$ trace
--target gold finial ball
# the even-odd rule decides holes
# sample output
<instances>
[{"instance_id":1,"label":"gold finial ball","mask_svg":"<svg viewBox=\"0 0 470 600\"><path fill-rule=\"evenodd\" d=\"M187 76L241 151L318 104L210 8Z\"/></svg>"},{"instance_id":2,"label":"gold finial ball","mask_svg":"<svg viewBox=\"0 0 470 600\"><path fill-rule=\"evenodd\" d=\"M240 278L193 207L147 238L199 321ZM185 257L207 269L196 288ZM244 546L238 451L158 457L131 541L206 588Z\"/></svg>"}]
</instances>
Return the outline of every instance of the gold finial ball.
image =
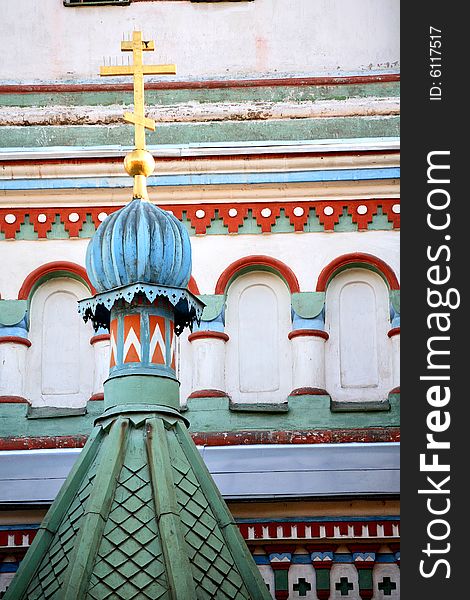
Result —
<instances>
[{"instance_id":1,"label":"gold finial ball","mask_svg":"<svg viewBox=\"0 0 470 600\"><path fill-rule=\"evenodd\" d=\"M126 171L130 176L143 175L147 177L153 173L155 166L155 161L152 155L147 150L135 149L124 158L124 166Z\"/></svg>"}]
</instances>

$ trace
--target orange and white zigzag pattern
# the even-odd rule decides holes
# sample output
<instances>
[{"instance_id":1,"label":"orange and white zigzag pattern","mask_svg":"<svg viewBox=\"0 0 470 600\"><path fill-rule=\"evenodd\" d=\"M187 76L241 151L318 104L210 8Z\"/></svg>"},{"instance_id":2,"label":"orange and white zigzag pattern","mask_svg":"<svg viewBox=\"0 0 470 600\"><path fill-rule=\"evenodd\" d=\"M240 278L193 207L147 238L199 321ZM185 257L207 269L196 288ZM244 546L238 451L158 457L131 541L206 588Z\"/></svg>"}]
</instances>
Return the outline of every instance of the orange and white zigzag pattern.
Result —
<instances>
[{"instance_id":1,"label":"orange and white zigzag pattern","mask_svg":"<svg viewBox=\"0 0 470 600\"><path fill-rule=\"evenodd\" d=\"M165 365L166 363L166 329L165 318L160 316L149 316L149 332L150 336L149 359L151 363Z\"/></svg>"},{"instance_id":2,"label":"orange and white zigzag pattern","mask_svg":"<svg viewBox=\"0 0 470 600\"><path fill-rule=\"evenodd\" d=\"M110 368L116 367L117 357L117 329L118 323L117 319L113 319L110 324Z\"/></svg>"},{"instance_id":3,"label":"orange and white zigzag pattern","mask_svg":"<svg viewBox=\"0 0 470 600\"><path fill-rule=\"evenodd\" d=\"M124 335L123 358L124 363L137 363L141 362L141 344L140 337L141 333L140 318L140 314L135 314L131 315L125 315L123 320L124 322Z\"/></svg>"}]
</instances>

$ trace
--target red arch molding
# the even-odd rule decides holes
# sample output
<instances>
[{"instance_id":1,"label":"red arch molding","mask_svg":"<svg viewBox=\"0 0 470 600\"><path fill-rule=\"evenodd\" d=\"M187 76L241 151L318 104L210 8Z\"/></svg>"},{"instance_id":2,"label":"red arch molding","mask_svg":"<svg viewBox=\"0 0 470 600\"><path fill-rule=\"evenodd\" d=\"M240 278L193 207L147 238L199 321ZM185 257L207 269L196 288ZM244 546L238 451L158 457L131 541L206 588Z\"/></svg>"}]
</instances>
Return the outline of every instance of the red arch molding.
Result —
<instances>
[{"instance_id":1,"label":"red arch molding","mask_svg":"<svg viewBox=\"0 0 470 600\"><path fill-rule=\"evenodd\" d=\"M228 286L232 279L238 272L247 267L255 267L257 266L268 267L278 272L280 276L284 279L292 294L300 291L299 283L295 274L286 264L274 258L263 255L251 255L242 258L234 262L226 268L220 276L216 285L215 294L224 294Z\"/></svg>"},{"instance_id":2,"label":"red arch molding","mask_svg":"<svg viewBox=\"0 0 470 600\"><path fill-rule=\"evenodd\" d=\"M97 293L90 281L85 268L75 263L66 261L54 261L40 266L29 274L24 281L18 293L18 299L27 299L36 283L42 278L47 275L54 272L61 272L71 273L81 278L93 294ZM192 275L188 284L188 288L195 296L200 294L197 284Z\"/></svg>"},{"instance_id":3,"label":"red arch molding","mask_svg":"<svg viewBox=\"0 0 470 600\"><path fill-rule=\"evenodd\" d=\"M337 271L345 267L350 264L363 264L371 266L376 271L380 272L386 280L391 290L397 290L401 288L394 272L390 266L382 260L373 255L365 253L350 253L339 256L328 264L321 272L317 282L316 291L321 292L325 291L328 284Z\"/></svg>"},{"instance_id":4,"label":"red arch molding","mask_svg":"<svg viewBox=\"0 0 470 600\"><path fill-rule=\"evenodd\" d=\"M188 287L189 291L195 295L199 295L200 293L196 282L192 275L189 280Z\"/></svg>"},{"instance_id":5,"label":"red arch molding","mask_svg":"<svg viewBox=\"0 0 470 600\"><path fill-rule=\"evenodd\" d=\"M28 299L35 284L45 276L55 272L62 272L74 274L80 278L87 286L93 295L96 291L90 281L86 272L85 268L75 263L66 261L54 261L40 266L29 274L24 281L18 293L18 299Z\"/></svg>"}]
</instances>

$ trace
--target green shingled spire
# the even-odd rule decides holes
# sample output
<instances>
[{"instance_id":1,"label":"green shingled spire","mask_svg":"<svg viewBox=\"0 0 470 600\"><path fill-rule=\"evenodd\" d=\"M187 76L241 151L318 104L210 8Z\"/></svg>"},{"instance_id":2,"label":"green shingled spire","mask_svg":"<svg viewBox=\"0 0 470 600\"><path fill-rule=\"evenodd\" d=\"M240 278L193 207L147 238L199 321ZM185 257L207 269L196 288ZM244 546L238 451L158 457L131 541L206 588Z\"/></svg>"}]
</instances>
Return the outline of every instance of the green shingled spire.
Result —
<instances>
[{"instance_id":1,"label":"green shingled spire","mask_svg":"<svg viewBox=\"0 0 470 600\"><path fill-rule=\"evenodd\" d=\"M139 411L103 419L97 424L78 461L51 508L6 595L6 599L85 599L101 600L105 598L136 599L234 599L271 598L265 585L229 512L188 433L182 418L175 415Z\"/></svg>"}]
</instances>

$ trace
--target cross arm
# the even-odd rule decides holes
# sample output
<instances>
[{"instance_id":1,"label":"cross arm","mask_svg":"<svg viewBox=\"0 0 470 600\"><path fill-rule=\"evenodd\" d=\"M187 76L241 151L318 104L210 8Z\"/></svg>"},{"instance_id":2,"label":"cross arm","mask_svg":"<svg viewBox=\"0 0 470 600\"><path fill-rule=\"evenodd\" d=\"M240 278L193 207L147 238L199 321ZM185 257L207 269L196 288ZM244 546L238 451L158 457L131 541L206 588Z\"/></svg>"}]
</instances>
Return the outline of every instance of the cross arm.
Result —
<instances>
[{"instance_id":1,"label":"cross arm","mask_svg":"<svg viewBox=\"0 0 470 600\"><path fill-rule=\"evenodd\" d=\"M139 43L141 44L141 48L139 48L143 51L154 51L155 49L154 40L144 41L143 40ZM131 41L122 41L121 44L121 51L133 51L135 48L135 42Z\"/></svg>"},{"instance_id":2,"label":"cross arm","mask_svg":"<svg viewBox=\"0 0 470 600\"><path fill-rule=\"evenodd\" d=\"M140 68L143 75L172 75L176 74L176 65L172 64L166 65L144 65ZM134 75L136 71L134 66L128 65L122 66L105 66L100 67L100 76L117 76Z\"/></svg>"},{"instance_id":3,"label":"cross arm","mask_svg":"<svg viewBox=\"0 0 470 600\"><path fill-rule=\"evenodd\" d=\"M127 122L132 123L136 125L144 127L150 130L155 131L155 121L152 119L143 116L137 115L134 113L130 113L126 112L124 115L124 120Z\"/></svg>"}]
</instances>

